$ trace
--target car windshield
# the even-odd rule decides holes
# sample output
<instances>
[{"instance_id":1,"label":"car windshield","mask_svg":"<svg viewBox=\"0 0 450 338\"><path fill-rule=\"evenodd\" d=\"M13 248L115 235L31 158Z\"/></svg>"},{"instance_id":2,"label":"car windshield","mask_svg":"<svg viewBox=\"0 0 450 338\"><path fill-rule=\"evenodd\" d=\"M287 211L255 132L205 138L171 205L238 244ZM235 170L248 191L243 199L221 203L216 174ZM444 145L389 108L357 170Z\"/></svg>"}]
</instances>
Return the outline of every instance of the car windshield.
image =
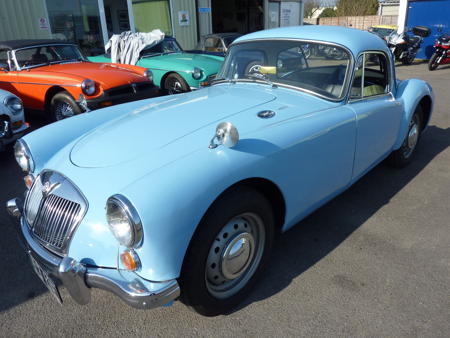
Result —
<instances>
[{"instance_id":1,"label":"car windshield","mask_svg":"<svg viewBox=\"0 0 450 338\"><path fill-rule=\"evenodd\" d=\"M141 53L142 57L147 57L156 55L172 53L180 53L184 50L180 47L176 40L170 39L166 39L151 47L147 48L144 49Z\"/></svg>"},{"instance_id":2,"label":"car windshield","mask_svg":"<svg viewBox=\"0 0 450 338\"><path fill-rule=\"evenodd\" d=\"M309 92L334 100L342 98L344 94L344 85L351 59L349 53L343 48L329 44L290 40L266 40L241 43L232 46L221 70L216 77L216 81L226 80L236 82L240 81L247 82L264 82L268 84L285 86Z\"/></svg>"},{"instance_id":3,"label":"car windshield","mask_svg":"<svg viewBox=\"0 0 450 338\"><path fill-rule=\"evenodd\" d=\"M224 37L223 39L225 46L228 47L233 41L237 39L240 35L234 35L236 36L232 36Z\"/></svg>"},{"instance_id":4,"label":"car windshield","mask_svg":"<svg viewBox=\"0 0 450 338\"><path fill-rule=\"evenodd\" d=\"M52 45L48 46L42 46L23 49L18 50L14 53L19 66L22 69L45 65L68 62L81 61L87 61L80 51L77 46L71 45Z\"/></svg>"},{"instance_id":5,"label":"car windshield","mask_svg":"<svg viewBox=\"0 0 450 338\"><path fill-rule=\"evenodd\" d=\"M392 33L394 29L384 28L376 27L372 27L371 32L372 32L378 35L383 38L387 37L390 33Z\"/></svg>"}]
</instances>

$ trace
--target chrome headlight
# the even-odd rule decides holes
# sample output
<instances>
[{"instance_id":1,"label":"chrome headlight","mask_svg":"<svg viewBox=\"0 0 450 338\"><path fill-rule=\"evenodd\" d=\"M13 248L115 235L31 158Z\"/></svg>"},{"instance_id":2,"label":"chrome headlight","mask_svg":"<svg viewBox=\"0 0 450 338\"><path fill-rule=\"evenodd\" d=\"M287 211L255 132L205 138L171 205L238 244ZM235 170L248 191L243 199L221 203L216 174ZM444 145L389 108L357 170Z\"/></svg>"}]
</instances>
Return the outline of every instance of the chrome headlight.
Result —
<instances>
[{"instance_id":1,"label":"chrome headlight","mask_svg":"<svg viewBox=\"0 0 450 338\"><path fill-rule=\"evenodd\" d=\"M82 91L87 95L93 95L95 91L96 87L95 88L95 83L93 80L89 79L85 79L81 84Z\"/></svg>"},{"instance_id":2,"label":"chrome headlight","mask_svg":"<svg viewBox=\"0 0 450 338\"><path fill-rule=\"evenodd\" d=\"M153 82L153 72L150 70L146 70L143 75L149 79L149 81Z\"/></svg>"},{"instance_id":3,"label":"chrome headlight","mask_svg":"<svg viewBox=\"0 0 450 338\"><path fill-rule=\"evenodd\" d=\"M143 237L142 224L137 212L128 199L122 195L114 195L107 199L106 210L106 215L109 226L113 234L120 244L129 247L137 247L141 242Z\"/></svg>"},{"instance_id":4,"label":"chrome headlight","mask_svg":"<svg viewBox=\"0 0 450 338\"><path fill-rule=\"evenodd\" d=\"M9 96L5 98L4 101L5 106L7 106L13 114L16 114L22 111L23 110L23 106L22 101L17 97L13 96Z\"/></svg>"},{"instance_id":5,"label":"chrome headlight","mask_svg":"<svg viewBox=\"0 0 450 338\"><path fill-rule=\"evenodd\" d=\"M34 161L31 155L31 153L26 143L26 142L21 139L20 139L15 143L14 148L14 154L17 162L24 172L33 172L35 168Z\"/></svg>"},{"instance_id":6,"label":"chrome headlight","mask_svg":"<svg viewBox=\"0 0 450 338\"><path fill-rule=\"evenodd\" d=\"M203 74L202 70L196 67L194 67L194 72L193 70L192 76L195 80L199 80L202 76Z\"/></svg>"}]
</instances>

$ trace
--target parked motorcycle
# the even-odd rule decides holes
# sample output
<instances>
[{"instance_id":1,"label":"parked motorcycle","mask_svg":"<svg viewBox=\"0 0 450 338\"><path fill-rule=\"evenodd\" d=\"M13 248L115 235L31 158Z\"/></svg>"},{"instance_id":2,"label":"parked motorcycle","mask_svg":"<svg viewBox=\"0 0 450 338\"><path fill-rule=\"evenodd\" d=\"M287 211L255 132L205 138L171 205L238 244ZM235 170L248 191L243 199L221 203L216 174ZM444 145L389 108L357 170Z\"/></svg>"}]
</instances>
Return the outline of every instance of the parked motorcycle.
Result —
<instances>
[{"instance_id":1,"label":"parked motorcycle","mask_svg":"<svg viewBox=\"0 0 450 338\"><path fill-rule=\"evenodd\" d=\"M434 48L435 46L435 51L431 57L429 61L428 66L429 70L432 71L436 69L440 64L446 64L450 63L450 35L443 35L437 39Z\"/></svg>"},{"instance_id":2,"label":"parked motorcycle","mask_svg":"<svg viewBox=\"0 0 450 338\"><path fill-rule=\"evenodd\" d=\"M414 26L411 31L405 30L400 34L396 31L392 32L387 39L388 46L392 52L396 60L401 61L405 65L412 64L420 47L424 37L427 37L430 33L430 29L426 27L422 26Z\"/></svg>"}]
</instances>

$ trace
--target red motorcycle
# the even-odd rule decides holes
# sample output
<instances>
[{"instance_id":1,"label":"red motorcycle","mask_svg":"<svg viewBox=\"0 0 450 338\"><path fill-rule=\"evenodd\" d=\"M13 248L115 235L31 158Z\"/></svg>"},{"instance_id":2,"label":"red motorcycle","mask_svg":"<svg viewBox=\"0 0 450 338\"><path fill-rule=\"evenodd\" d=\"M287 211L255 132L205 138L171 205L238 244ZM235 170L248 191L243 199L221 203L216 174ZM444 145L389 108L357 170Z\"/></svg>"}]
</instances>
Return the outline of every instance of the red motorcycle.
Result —
<instances>
[{"instance_id":1,"label":"red motorcycle","mask_svg":"<svg viewBox=\"0 0 450 338\"><path fill-rule=\"evenodd\" d=\"M430 60L429 59L428 67L430 71L434 70L439 66L437 65L445 64L449 64L450 62L450 35L443 35L437 39L434 47L436 49Z\"/></svg>"}]
</instances>

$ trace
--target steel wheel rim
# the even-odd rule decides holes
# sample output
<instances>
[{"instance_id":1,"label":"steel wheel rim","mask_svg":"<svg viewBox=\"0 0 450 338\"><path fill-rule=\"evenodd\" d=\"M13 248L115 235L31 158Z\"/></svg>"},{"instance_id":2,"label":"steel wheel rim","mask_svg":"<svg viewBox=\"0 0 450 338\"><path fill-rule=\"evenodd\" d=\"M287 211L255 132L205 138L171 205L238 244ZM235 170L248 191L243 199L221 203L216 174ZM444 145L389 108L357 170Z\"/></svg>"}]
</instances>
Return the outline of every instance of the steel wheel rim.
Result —
<instances>
[{"instance_id":1,"label":"steel wheel rim","mask_svg":"<svg viewBox=\"0 0 450 338\"><path fill-rule=\"evenodd\" d=\"M184 92L181 84L178 80L174 79L175 80L170 81L168 85L168 90L169 94L176 94Z\"/></svg>"},{"instance_id":2,"label":"steel wheel rim","mask_svg":"<svg viewBox=\"0 0 450 338\"><path fill-rule=\"evenodd\" d=\"M404 150L403 154L405 158L406 158L410 157L414 150L418 142L419 134L419 127L417 121L417 116L415 115L411 121L409 126L408 133L404 142Z\"/></svg>"},{"instance_id":3,"label":"steel wheel rim","mask_svg":"<svg viewBox=\"0 0 450 338\"><path fill-rule=\"evenodd\" d=\"M60 101L56 103L54 111L55 113L56 120L61 120L70 117L74 115L74 112L72 107L69 103Z\"/></svg>"},{"instance_id":4,"label":"steel wheel rim","mask_svg":"<svg viewBox=\"0 0 450 338\"><path fill-rule=\"evenodd\" d=\"M253 213L243 213L231 219L220 231L216 237L210 248L205 269L205 279L207 288L210 294L216 298L223 299L233 296L243 288L254 274L261 261L263 255L265 240L265 229L262 219L257 215Z\"/></svg>"}]
</instances>

